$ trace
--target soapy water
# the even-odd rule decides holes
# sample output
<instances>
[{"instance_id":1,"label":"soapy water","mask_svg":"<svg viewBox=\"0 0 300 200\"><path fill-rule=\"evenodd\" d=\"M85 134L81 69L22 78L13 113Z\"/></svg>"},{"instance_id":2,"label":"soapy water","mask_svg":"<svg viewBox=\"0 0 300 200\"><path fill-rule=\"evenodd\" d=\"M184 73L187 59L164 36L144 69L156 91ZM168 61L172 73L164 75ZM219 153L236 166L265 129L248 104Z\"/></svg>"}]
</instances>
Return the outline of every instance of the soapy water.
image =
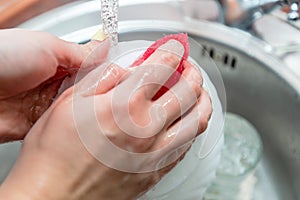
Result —
<instances>
[{"instance_id":1,"label":"soapy water","mask_svg":"<svg viewBox=\"0 0 300 200\"><path fill-rule=\"evenodd\" d=\"M224 133L224 145L219 166L217 170L217 177L207 191L203 200L251 200L256 181L255 172L256 167L262 155L262 141L257 131L252 124L242 117L238 115L230 113L227 113L225 118Z\"/></svg>"},{"instance_id":2,"label":"soapy water","mask_svg":"<svg viewBox=\"0 0 300 200\"><path fill-rule=\"evenodd\" d=\"M231 113L227 113L226 116L227 123L225 123L224 130L225 144L219 168L218 169L218 174L222 175L239 176L245 175L248 171L252 170L259 160L262 152L262 145L260 137L258 133L254 127L245 119L240 116Z\"/></svg>"}]
</instances>

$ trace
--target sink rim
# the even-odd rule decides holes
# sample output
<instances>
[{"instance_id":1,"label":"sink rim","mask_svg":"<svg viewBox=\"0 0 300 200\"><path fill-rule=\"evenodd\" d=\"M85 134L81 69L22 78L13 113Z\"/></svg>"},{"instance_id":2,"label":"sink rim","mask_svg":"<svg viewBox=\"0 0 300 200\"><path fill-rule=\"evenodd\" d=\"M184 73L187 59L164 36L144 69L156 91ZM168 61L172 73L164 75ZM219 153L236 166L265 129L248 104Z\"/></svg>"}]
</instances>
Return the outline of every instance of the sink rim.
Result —
<instances>
[{"instance_id":1,"label":"sink rim","mask_svg":"<svg viewBox=\"0 0 300 200\"><path fill-rule=\"evenodd\" d=\"M227 46L235 48L246 55L254 58L268 67L267 69L271 69L276 75L282 78L295 92L297 97L300 98L300 78L281 61L272 51L274 51L272 46L261 40L242 30L226 26L220 23L196 20L185 16L183 12L179 12L182 16L179 22L178 19L170 20L135 20L121 21L119 26L120 32L129 32L134 27L137 29L145 28L152 29L167 29L192 33L195 35L204 37ZM61 23L65 23L76 18L95 13L100 14L100 9L101 2L94 0L89 1L85 0L81 0L81 1L70 3L44 13L29 20L18 27L39 30L45 30L56 26ZM179 10L181 0L146 0L142 1L136 0L122 0L120 3L120 10L139 5L166 5ZM71 31L69 32L79 32L89 28L93 29L95 33L101 26L96 24L100 23L100 16L99 19L94 22L95 26L86 27ZM57 35L66 39L65 34Z\"/></svg>"},{"instance_id":2,"label":"sink rim","mask_svg":"<svg viewBox=\"0 0 300 200\"><path fill-rule=\"evenodd\" d=\"M272 53L272 47L265 42L243 31L234 28L230 28L221 24L203 21L198 21L180 22L165 20L132 20L128 21L120 21L119 28L119 33L128 33L134 31L150 31L169 30L179 32L186 32L193 35L202 37L207 39L235 49L258 61L264 65L281 79L292 88L293 88L296 96L300 99L300 78L288 68L285 65L281 60ZM60 36L63 39L74 42L82 41L86 41L90 39L94 33L102 27L100 24L95 26L92 26L76 31L72 33Z\"/></svg>"}]
</instances>

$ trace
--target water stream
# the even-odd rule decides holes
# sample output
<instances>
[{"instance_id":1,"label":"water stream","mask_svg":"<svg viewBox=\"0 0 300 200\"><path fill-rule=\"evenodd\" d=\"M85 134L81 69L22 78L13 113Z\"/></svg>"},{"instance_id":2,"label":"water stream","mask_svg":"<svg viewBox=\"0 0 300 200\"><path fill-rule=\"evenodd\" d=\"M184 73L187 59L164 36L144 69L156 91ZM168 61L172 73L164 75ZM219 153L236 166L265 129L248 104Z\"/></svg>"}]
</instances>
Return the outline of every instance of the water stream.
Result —
<instances>
[{"instance_id":1,"label":"water stream","mask_svg":"<svg viewBox=\"0 0 300 200\"><path fill-rule=\"evenodd\" d=\"M119 0L101 0L101 17L103 26L103 30L106 35L109 36L111 40L113 45L117 45L118 41L118 18L119 4Z\"/></svg>"}]
</instances>

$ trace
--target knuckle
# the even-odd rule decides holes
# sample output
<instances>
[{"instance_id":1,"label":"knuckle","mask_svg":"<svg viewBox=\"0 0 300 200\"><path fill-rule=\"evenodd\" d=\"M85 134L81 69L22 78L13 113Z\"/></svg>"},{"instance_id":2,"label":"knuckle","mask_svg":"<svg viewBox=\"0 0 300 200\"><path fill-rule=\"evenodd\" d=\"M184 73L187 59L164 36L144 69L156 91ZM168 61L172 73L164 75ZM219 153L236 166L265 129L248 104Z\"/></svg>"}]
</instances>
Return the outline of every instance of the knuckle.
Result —
<instances>
[{"instance_id":1,"label":"knuckle","mask_svg":"<svg viewBox=\"0 0 300 200\"><path fill-rule=\"evenodd\" d=\"M198 130L199 134L202 133L207 129L208 125L208 118L204 117L205 118L201 118L199 121L199 129Z\"/></svg>"},{"instance_id":2,"label":"knuckle","mask_svg":"<svg viewBox=\"0 0 300 200\"><path fill-rule=\"evenodd\" d=\"M207 98L209 103L208 103L207 107L208 106L207 110L208 108L208 114L209 118L208 116L209 120L213 111L212 102L212 100L210 96L207 91L203 90L205 91L205 98Z\"/></svg>"},{"instance_id":3,"label":"knuckle","mask_svg":"<svg viewBox=\"0 0 300 200\"><path fill-rule=\"evenodd\" d=\"M190 86L192 91L196 94L197 98L201 93L201 85L200 87L199 82L195 81L191 81L193 82L190 82Z\"/></svg>"},{"instance_id":4,"label":"knuckle","mask_svg":"<svg viewBox=\"0 0 300 200\"><path fill-rule=\"evenodd\" d=\"M129 97L128 104L131 109L135 107L143 102L144 102L145 98L144 95L139 92L135 94L134 94ZM125 104L126 106L126 103Z\"/></svg>"},{"instance_id":5,"label":"knuckle","mask_svg":"<svg viewBox=\"0 0 300 200\"><path fill-rule=\"evenodd\" d=\"M209 109L208 118L207 116L208 120L210 120L213 112L212 104L210 104Z\"/></svg>"},{"instance_id":6,"label":"knuckle","mask_svg":"<svg viewBox=\"0 0 300 200\"><path fill-rule=\"evenodd\" d=\"M178 55L175 54L170 52L166 52L162 54L161 59L162 64L165 64L169 66L174 66L178 64L180 60L179 59Z\"/></svg>"},{"instance_id":7,"label":"knuckle","mask_svg":"<svg viewBox=\"0 0 300 200\"><path fill-rule=\"evenodd\" d=\"M141 153L146 151L151 146L153 142L153 138L152 137L150 138L137 138L129 136L127 140L128 144L130 144L130 145L132 149L135 153Z\"/></svg>"},{"instance_id":8,"label":"knuckle","mask_svg":"<svg viewBox=\"0 0 300 200\"><path fill-rule=\"evenodd\" d=\"M207 129L209 121L211 117L213 110L211 99L211 98L206 90L202 90L202 95L201 93L203 103L201 107L202 107L202 111L200 111L199 128L199 134L203 132ZM200 107L199 109L201 109ZM204 106L206 107L203 107Z\"/></svg>"},{"instance_id":9,"label":"knuckle","mask_svg":"<svg viewBox=\"0 0 300 200\"><path fill-rule=\"evenodd\" d=\"M203 78L201 70L195 65L191 63L194 79L195 80L202 86L203 84Z\"/></svg>"},{"instance_id":10,"label":"knuckle","mask_svg":"<svg viewBox=\"0 0 300 200\"><path fill-rule=\"evenodd\" d=\"M203 100L209 102L210 106L212 103L211 98L208 92L204 89L203 89L201 93L202 96L203 94Z\"/></svg>"},{"instance_id":11,"label":"knuckle","mask_svg":"<svg viewBox=\"0 0 300 200\"><path fill-rule=\"evenodd\" d=\"M197 76L197 81L200 85L202 88L203 83L203 79L202 75L200 71L199 71L196 73L198 77Z\"/></svg>"},{"instance_id":12,"label":"knuckle","mask_svg":"<svg viewBox=\"0 0 300 200\"><path fill-rule=\"evenodd\" d=\"M129 92L125 94L124 93L119 87L116 95L111 97L112 105L112 106L115 111L124 112L128 113L126 112L129 110L133 112L135 111L143 105L145 104L145 99L144 95L140 92L135 92L131 93Z\"/></svg>"}]
</instances>

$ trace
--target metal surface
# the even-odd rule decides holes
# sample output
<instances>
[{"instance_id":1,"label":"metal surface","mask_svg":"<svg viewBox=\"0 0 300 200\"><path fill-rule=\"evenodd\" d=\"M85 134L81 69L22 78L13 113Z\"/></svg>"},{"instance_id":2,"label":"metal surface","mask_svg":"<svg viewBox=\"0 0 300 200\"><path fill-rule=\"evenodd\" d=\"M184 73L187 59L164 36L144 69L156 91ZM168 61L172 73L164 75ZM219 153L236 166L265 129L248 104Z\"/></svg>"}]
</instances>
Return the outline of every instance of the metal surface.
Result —
<instances>
[{"instance_id":1,"label":"metal surface","mask_svg":"<svg viewBox=\"0 0 300 200\"><path fill-rule=\"evenodd\" d=\"M245 29L249 28L252 23L258 18L265 14L270 12L276 8L279 8L286 5L289 7L289 11L286 17L287 20L295 21L299 19L299 0L218 0L221 2L222 8L224 12L225 23L230 26L239 27L237 28Z\"/></svg>"},{"instance_id":2,"label":"metal surface","mask_svg":"<svg viewBox=\"0 0 300 200\"><path fill-rule=\"evenodd\" d=\"M192 38L203 46L192 46L191 51L191 56L209 73L216 63L222 74L226 89L228 107L228 111L242 115L252 123L261 134L264 145L264 154L262 162L259 165L257 173L258 179L258 184L254 194L256 199L293 200L299 198L298 184L300 183L300 175L298 171L300 164L300 149L298 144L300 143L300 125L298 122L300 118L300 83L298 78L284 68L281 62L267 52L268 48L262 43L248 35L237 32L221 26L201 22L190 24L186 24L158 21L133 21L120 24L120 40L126 40L143 39L154 40L173 30L188 32ZM85 41L99 27L90 27L85 30L67 36L67 38L72 38L76 41ZM202 54L203 47L208 50L206 54ZM228 60L226 65L224 59L227 54ZM214 62L212 62L210 55L214 55ZM75 35L80 36L80 39Z\"/></svg>"},{"instance_id":3,"label":"metal surface","mask_svg":"<svg viewBox=\"0 0 300 200\"><path fill-rule=\"evenodd\" d=\"M300 122L300 79L289 71L281 61L269 53L271 48L263 42L254 38L246 33L217 24L186 19L185 12L181 12L184 1L158 1L143 1L142 5L139 1L123 1L120 10L120 41L141 39L154 40L167 33L174 32L187 32L199 45L191 45L191 55L212 77L211 70L212 66L217 64L225 83L228 107L228 111L241 115L251 122L262 136L264 148L263 160L259 163L257 174L258 180L254 195L255 200L269 199L276 200L291 200L300 199L300 192L299 188L300 182ZM82 42L88 40L100 26L96 26L99 22L99 10L95 8L95 1L61 8L25 24L21 27L45 30L60 36L70 33L67 37L77 42ZM1 154L0 160L5 159L13 162L15 158L15 151ZM0 153L9 147L7 146L1 146ZM2 171L5 165L1 162L0 166ZM79 32L71 33L78 30Z\"/></svg>"}]
</instances>

